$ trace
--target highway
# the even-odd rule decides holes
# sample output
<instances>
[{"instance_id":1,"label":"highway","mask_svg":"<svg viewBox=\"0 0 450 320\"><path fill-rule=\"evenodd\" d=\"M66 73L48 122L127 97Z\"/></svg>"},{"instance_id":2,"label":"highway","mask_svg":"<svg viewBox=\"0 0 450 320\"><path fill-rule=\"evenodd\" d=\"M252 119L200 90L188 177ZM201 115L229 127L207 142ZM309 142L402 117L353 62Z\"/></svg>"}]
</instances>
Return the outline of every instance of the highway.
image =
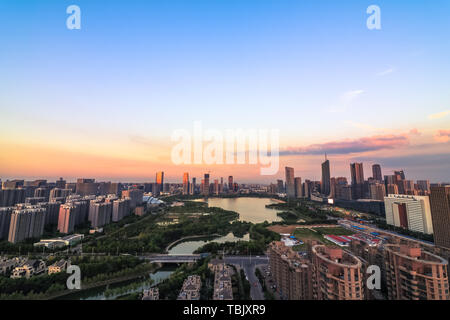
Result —
<instances>
[{"instance_id":1,"label":"highway","mask_svg":"<svg viewBox=\"0 0 450 320\"><path fill-rule=\"evenodd\" d=\"M267 256L259 256L261 257L253 256L224 256L225 263L234 265L244 270L246 276L251 285L250 293L252 300L264 300L264 296L262 288L258 278L255 276L255 271L258 266L262 266L267 265L269 260Z\"/></svg>"}]
</instances>

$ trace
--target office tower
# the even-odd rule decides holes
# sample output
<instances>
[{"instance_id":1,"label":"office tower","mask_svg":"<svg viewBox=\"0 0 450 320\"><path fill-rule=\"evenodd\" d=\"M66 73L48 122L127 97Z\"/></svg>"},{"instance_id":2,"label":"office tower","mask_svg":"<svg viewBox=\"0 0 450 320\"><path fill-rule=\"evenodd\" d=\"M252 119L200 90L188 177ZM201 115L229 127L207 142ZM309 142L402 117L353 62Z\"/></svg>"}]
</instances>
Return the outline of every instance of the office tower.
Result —
<instances>
[{"instance_id":1,"label":"office tower","mask_svg":"<svg viewBox=\"0 0 450 320\"><path fill-rule=\"evenodd\" d=\"M430 200L432 220L433 224L434 238L435 245L450 248L450 186L438 186L436 187L431 187Z\"/></svg>"},{"instance_id":2,"label":"office tower","mask_svg":"<svg viewBox=\"0 0 450 320\"><path fill-rule=\"evenodd\" d=\"M220 194L224 192L224 181L223 177L221 177L220 182L219 188L219 192Z\"/></svg>"},{"instance_id":3,"label":"office tower","mask_svg":"<svg viewBox=\"0 0 450 320\"><path fill-rule=\"evenodd\" d=\"M60 206L60 208L58 220L58 231L61 233L65 234L72 233L74 230L76 222L77 211L77 207L75 205L71 204L65 204Z\"/></svg>"},{"instance_id":4,"label":"office tower","mask_svg":"<svg viewBox=\"0 0 450 320\"><path fill-rule=\"evenodd\" d=\"M191 188L191 194L195 194L197 193L196 188L197 188L196 183L196 178L192 178L192 184L190 190Z\"/></svg>"},{"instance_id":5,"label":"office tower","mask_svg":"<svg viewBox=\"0 0 450 320\"><path fill-rule=\"evenodd\" d=\"M11 215L14 209L14 207L3 207L5 208L0 208L0 240L9 238L8 237L9 232L11 217Z\"/></svg>"},{"instance_id":6,"label":"office tower","mask_svg":"<svg viewBox=\"0 0 450 320\"><path fill-rule=\"evenodd\" d=\"M285 189L284 191L284 185L283 180L277 180L277 193L284 193Z\"/></svg>"},{"instance_id":7,"label":"office tower","mask_svg":"<svg viewBox=\"0 0 450 320\"><path fill-rule=\"evenodd\" d=\"M382 176L381 166L378 164L374 164L372 167L372 172L373 176L372 176L374 180L379 182L383 181Z\"/></svg>"},{"instance_id":8,"label":"office tower","mask_svg":"<svg viewBox=\"0 0 450 320\"><path fill-rule=\"evenodd\" d=\"M364 176L363 167L363 163L351 163L350 165L351 175L351 179L352 185L355 184L360 184L364 183Z\"/></svg>"},{"instance_id":9,"label":"office tower","mask_svg":"<svg viewBox=\"0 0 450 320\"><path fill-rule=\"evenodd\" d=\"M285 167L285 173L286 187L286 191L287 197L292 198L296 197L295 196L295 192L294 173L294 169L290 167Z\"/></svg>"},{"instance_id":10,"label":"office tower","mask_svg":"<svg viewBox=\"0 0 450 320\"><path fill-rule=\"evenodd\" d=\"M214 187L213 191L215 195L218 195L219 193L219 183L218 179L215 179L214 182Z\"/></svg>"},{"instance_id":11,"label":"office tower","mask_svg":"<svg viewBox=\"0 0 450 320\"><path fill-rule=\"evenodd\" d=\"M233 176L229 176L228 179L228 190L231 192L233 189Z\"/></svg>"},{"instance_id":12,"label":"office tower","mask_svg":"<svg viewBox=\"0 0 450 320\"><path fill-rule=\"evenodd\" d=\"M297 177L294 179L295 191L295 197L297 198L301 198L303 197L302 182L301 177Z\"/></svg>"},{"instance_id":13,"label":"office tower","mask_svg":"<svg viewBox=\"0 0 450 320\"><path fill-rule=\"evenodd\" d=\"M91 195L98 195L99 193L99 184L95 183L95 179L89 179L79 178L81 179L77 179L76 189L76 193L82 196Z\"/></svg>"},{"instance_id":14,"label":"office tower","mask_svg":"<svg viewBox=\"0 0 450 320\"><path fill-rule=\"evenodd\" d=\"M183 195L185 195L189 194L189 173L185 172L183 175Z\"/></svg>"},{"instance_id":15,"label":"office tower","mask_svg":"<svg viewBox=\"0 0 450 320\"><path fill-rule=\"evenodd\" d=\"M34 206L26 206L13 210L11 217L9 233L8 237L8 241L12 243L17 243L26 239L31 238L39 238L43 233L44 228L45 220L46 209Z\"/></svg>"},{"instance_id":16,"label":"office tower","mask_svg":"<svg viewBox=\"0 0 450 320\"><path fill-rule=\"evenodd\" d=\"M208 196L209 194L210 185L209 180L209 176L211 175L207 174L204 174L203 185L203 189L202 191L203 195Z\"/></svg>"},{"instance_id":17,"label":"office tower","mask_svg":"<svg viewBox=\"0 0 450 320\"><path fill-rule=\"evenodd\" d=\"M303 193L306 198L310 198L312 190L312 185L311 181L306 179L303 185Z\"/></svg>"},{"instance_id":18,"label":"office tower","mask_svg":"<svg viewBox=\"0 0 450 320\"><path fill-rule=\"evenodd\" d=\"M376 200L384 201L384 198L386 195L385 185L382 183L377 183L379 182L370 184L370 198Z\"/></svg>"},{"instance_id":19,"label":"office tower","mask_svg":"<svg viewBox=\"0 0 450 320\"><path fill-rule=\"evenodd\" d=\"M269 263L273 279L276 285L276 290L282 299L293 300L308 300L312 299L312 293L311 268L309 262L290 247L285 246L285 245L282 241L269 243L268 251Z\"/></svg>"},{"instance_id":20,"label":"office tower","mask_svg":"<svg viewBox=\"0 0 450 320\"><path fill-rule=\"evenodd\" d=\"M417 183L418 190L424 195L428 195L430 192L430 184L429 180L418 180Z\"/></svg>"},{"instance_id":21,"label":"office tower","mask_svg":"<svg viewBox=\"0 0 450 320\"><path fill-rule=\"evenodd\" d=\"M131 212L130 204L131 200L130 198L125 198L123 199L118 199L113 201L112 218L112 222L117 222L121 220L126 216L128 216Z\"/></svg>"},{"instance_id":22,"label":"office tower","mask_svg":"<svg viewBox=\"0 0 450 320\"><path fill-rule=\"evenodd\" d=\"M448 274L447 273L448 261L434 254L424 251L420 248L403 245L387 244L385 247L386 281L388 292L388 300L449 300Z\"/></svg>"},{"instance_id":23,"label":"office tower","mask_svg":"<svg viewBox=\"0 0 450 320\"><path fill-rule=\"evenodd\" d=\"M384 198L386 217L386 223L392 225L413 231L429 234L433 234L433 230L429 197L427 196L420 196L398 195L390 194Z\"/></svg>"},{"instance_id":24,"label":"office tower","mask_svg":"<svg viewBox=\"0 0 450 320\"><path fill-rule=\"evenodd\" d=\"M65 189L66 181L62 179L64 178L60 177L59 180L56 181L55 186L57 188L61 189Z\"/></svg>"},{"instance_id":25,"label":"office tower","mask_svg":"<svg viewBox=\"0 0 450 320\"><path fill-rule=\"evenodd\" d=\"M325 156L325 160L322 164L322 172L321 189L321 193L326 196L329 196L331 191L330 182L330 163L328 159L326 158L326 154Z\"/></svg>"},{"instance_id":26,"label":"office tower","mask_svg":"<svg viewBox=\"0 0 450 320\"><path fill-rule=\"evenodd\" d=\"M352 190L352 198L356 200L359 199L363 198L364 192L364 180L363 163L353 163L351 164L350 165L351 176Z\"/></svg>"},{"instance_id":27,"label":"office tower","mask_svg":"<svg viewBox=\"0 0 450 320\"><path fill-rule=\"evenodd\" d=\"M317 300L364 300L362 264L360 259L353 255L337 247L327 247L323 245L316 245L312 247L312 262L313 298Z\"/></svg>"},{"instance_id":28,"label":"office tower","mask_svg":"<svg viewBox=\"0 0 450 320\"><path fill-rule=\"evenodd\" d=\"M163 191L164 177L164 172L157 172L156 175L156 183L159 187L159 190L162 191Z\"/></svg>"},{"instance_id":29,"label":"office tower","mask_svg":"<svg viewBox=\"0 0 450 320\"><path fill-rule=\"evenodd\" d=\"M130 190L126 190L122 191L122 198L130 198L130 208L133 209L137 207L138 205L142 204L143 200L143 191L139 189L128 189Z\"/></svg>"}]
</instances>

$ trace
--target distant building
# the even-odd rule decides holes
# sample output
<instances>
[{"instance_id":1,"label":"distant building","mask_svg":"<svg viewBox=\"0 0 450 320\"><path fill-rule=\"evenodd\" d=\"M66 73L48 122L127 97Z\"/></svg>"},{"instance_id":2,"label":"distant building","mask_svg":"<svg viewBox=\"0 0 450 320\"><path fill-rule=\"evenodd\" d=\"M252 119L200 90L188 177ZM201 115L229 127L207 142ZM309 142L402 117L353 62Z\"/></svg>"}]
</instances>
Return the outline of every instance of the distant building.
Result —
<instances>
[{"instance_id":1,"label":"distant building","mask_svg":"<svg viewBox=\"0 0 450 320\"><path fill-rule=\"evenodd\" d=\"M303 197L303 193L302 182L301 177L297 177L294 179L295 193L295 197L297 198L301 198Z\"/></svg>"},{"instance_id":2,"label":"distant building","mask_svg":"<svg viewBox=\"0 0 450 320\"><path fill-rule=\"evenodd\" d=\"M187 172L186 171L183 175L183 195L185 195L189 194L189 173Z\"/></svg>"},{"instance_id":3,"label":"distant building","mask_svg":"<svg viewBox=\"0 0 450 320\"><path fill-rule=\"evenodd\" d=\"M383 181L381 167L379 164L376 164L372 165L372 176L375 181L381 182Z\"/></svg>"},{"instance_id":4,"label":"distant building","mask_svg":"<svg viewBox=\"0 0 450 320\"><path fill-rule=\"evenodd\" d=\"M330 163L328 159L326 158L326 154L325 156L325 160L322 164L322 172L321 189L321 193L326 196L329 196L331 191L330 180Z\"/></svg>"},{"instance_id":5,"label":"distant building","mask_svg":"<svg viewBox=\"0 0 450 320\"><path fill-rule=\"evenodd\" d=\"M295 190L294 173L294 169L290 167L285 167L285 171L286 189L286 193L289 198L294 198L295 196Z\"/></svg>"}]
</instances>

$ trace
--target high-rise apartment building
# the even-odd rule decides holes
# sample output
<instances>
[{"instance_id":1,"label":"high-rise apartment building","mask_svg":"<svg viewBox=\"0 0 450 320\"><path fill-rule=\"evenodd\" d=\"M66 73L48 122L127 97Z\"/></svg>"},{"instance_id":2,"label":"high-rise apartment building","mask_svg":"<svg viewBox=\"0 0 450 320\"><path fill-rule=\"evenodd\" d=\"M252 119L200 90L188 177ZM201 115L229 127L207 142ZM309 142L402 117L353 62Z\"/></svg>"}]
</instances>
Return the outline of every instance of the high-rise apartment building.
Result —
<instances>
[{"instance_id":1,"label":"high-rise apartment building","mask_svg":"<svg viewBox=\"0 0 450 320\"><path fill-rule=\"evenodd\" d=\"M418 196L400 195L390 194L384 198L385 205L386 219L387 224L393 225L399 227L418 232L429 234L433 234L433 228L431 216L431 211L429 197L427 196Z\"/></svg>"},{"instance_id":2,"label":"high-rise apartment building","mask_svg":"<svg viewBox=\"0 0 450 320\"><path fill-rule=\"evenodd\" d=\"M294 172L294 168L289 167L285 167L285 171L286 189L286 193L289 198L294 198L295 196L295 191Z\"/></svg>"},{"instance_id":3,"label":"high-rise apartment building","mask_svg":"<svg viewBox=\"0 0 450 320\"><path fill-rule=\"evenodd\" d=\"M134 188L132 189L122 191L122 198L129 198L130 200L130 208L133 209L137 207L138 205L142 204L143 200L143 190Z\"/></svg>"},{"instance_id":4,"label":"high-rise apartment building","mask_svg":"<svg viewBox=\"0 0 450 320\"><path fill-rule=\"evenodd\" d=\"M81 179L77 179L76 189L76 193L82 196L93 195L98 195L99 191L99 184L95 182L95 179L89 179L79 178Z\"/></svg>"},{"instance_id":5,"label":"high-rise apartment building","mask_svg":"<svg viewBox=\"0 0 450 320\"><path fill-rule=\"evenodd\" d=\"M12 212L11 217L9 233L8 237L8 241L12 243L16 243L24 240L30 238L39 238L43 233L44 228L45 220L46 209L41 207L33 206L22 206L24 207L19 207Z\"/></svg>"},{"instance_id":6,"label":"high-rise apartment building","mask_svg":"<svg viewBox=\"0 0 450 320\"><path fill-rule=\"evenodd\" d=\"M126 198L114 200L113 202L112 215L112 221L115 222L122 220L125 216L127 216L131 213L131 209L130 205L131 199L126 197Z\"/></svg>"},{"instance_id":7,"label":"high-rise apartment building","mask_svg":"<svg viewBox=\"0 0 450 320\"><path fill-rule=\"evenodd\" d=\"M434 237L434 241L437 246L441 246L446 248L450 248L450 186L438 186L434 187L431 187L430 199L431 211L433 227Z\"/></svg>"},{"instance_id":8,"label":"high-rise apartment building","mask_svg":"<svg viewBox=\"0 0 450 320\"><path fill-rule=\"evenodd\" d=\"M77 218L77 214L79 213L79 208L75 207L77 206L73 204L64 204L60 206L58 222L58 231L61 233L67 234L73 232L75 227Z\"/></svg>"},{"instance_id":9,"label":"high-rise apartment building","mask_svg":"<svg viewBox=\"0 0 450 320\"><path fill-rule=\"evenodd\" d=\"M316 245L312 247L312 262L313 270L312 274L313 284L313 299L320 300L363 300L364 298L362 263L360 259L353 255L337 247L329 247L322 245Z\"/></svg>"},{"instance_id":10,"label":"high-rise apartment building","mask_svg":"<svg viewBox=\"0 0 450 320\"><path fill-rule=\"evenodd\" d=\"M419 248L402 245L389 244L385 246L386 281L388 292L388 300L450 300L447 269L448 265L448 261L438 256L425 251Z\"/></svg>"},{"instance_id":11,"label":"high-rise apartment building","mask_svg":"<svg viewBox=\"0 0 450 320\"><path fill-rule=\"evenodd\" d=\"M284 242L278 241L280 242L273 242L269 245L268 252L269 260L272 276L277 286L277 291L281 298L289 300L308 300L312 299L312 293L311 268L309 262L290 247L285 246Z\"/></svg>"},{"instance_id":12,"label":"high-rise apartment building","mask_svg":"<svg viewBox=\"0 0 450 320\"><path fill-rule=\"evenodd\" d=\"M2 207L4 208L0 208L0 240L9 238L8 237L11 219L11 215L14 210L14 207Z\"/></svg>"}]
</instances>

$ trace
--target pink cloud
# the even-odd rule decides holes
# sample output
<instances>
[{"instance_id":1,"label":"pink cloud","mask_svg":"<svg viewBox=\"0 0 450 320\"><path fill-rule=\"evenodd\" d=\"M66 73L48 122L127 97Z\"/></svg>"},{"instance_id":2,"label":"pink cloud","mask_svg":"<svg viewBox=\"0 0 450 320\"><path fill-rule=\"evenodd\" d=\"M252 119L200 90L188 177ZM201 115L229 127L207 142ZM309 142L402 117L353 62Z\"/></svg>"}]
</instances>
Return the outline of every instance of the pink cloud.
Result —
<instances>
[{"instance_id":1,"label":"pink cloud","mask_svg":"<svg viewBox=\"0 0 450 320\"><path fill-rule=\"evenodd\" d=\"M405 134L400 135L380 135L351 140L351 139L320 144L315 144L304 147L289 147L279 153L282 155L314 155L327 153L328 154L351 154L384 149L392 149L409 145L409 137Z\"/></svg>"},{"instance_id":2,"label":"pink cloud","mask_svg":"<svg viewBox=\"0 0 450 320\"><path fill-rule=\"evenodd\" d=\"M435 136L434 134L434 139L439 142L446 142L450 141L450 130L439 130L437 134Z\"/></svg>"}]
</instances>

